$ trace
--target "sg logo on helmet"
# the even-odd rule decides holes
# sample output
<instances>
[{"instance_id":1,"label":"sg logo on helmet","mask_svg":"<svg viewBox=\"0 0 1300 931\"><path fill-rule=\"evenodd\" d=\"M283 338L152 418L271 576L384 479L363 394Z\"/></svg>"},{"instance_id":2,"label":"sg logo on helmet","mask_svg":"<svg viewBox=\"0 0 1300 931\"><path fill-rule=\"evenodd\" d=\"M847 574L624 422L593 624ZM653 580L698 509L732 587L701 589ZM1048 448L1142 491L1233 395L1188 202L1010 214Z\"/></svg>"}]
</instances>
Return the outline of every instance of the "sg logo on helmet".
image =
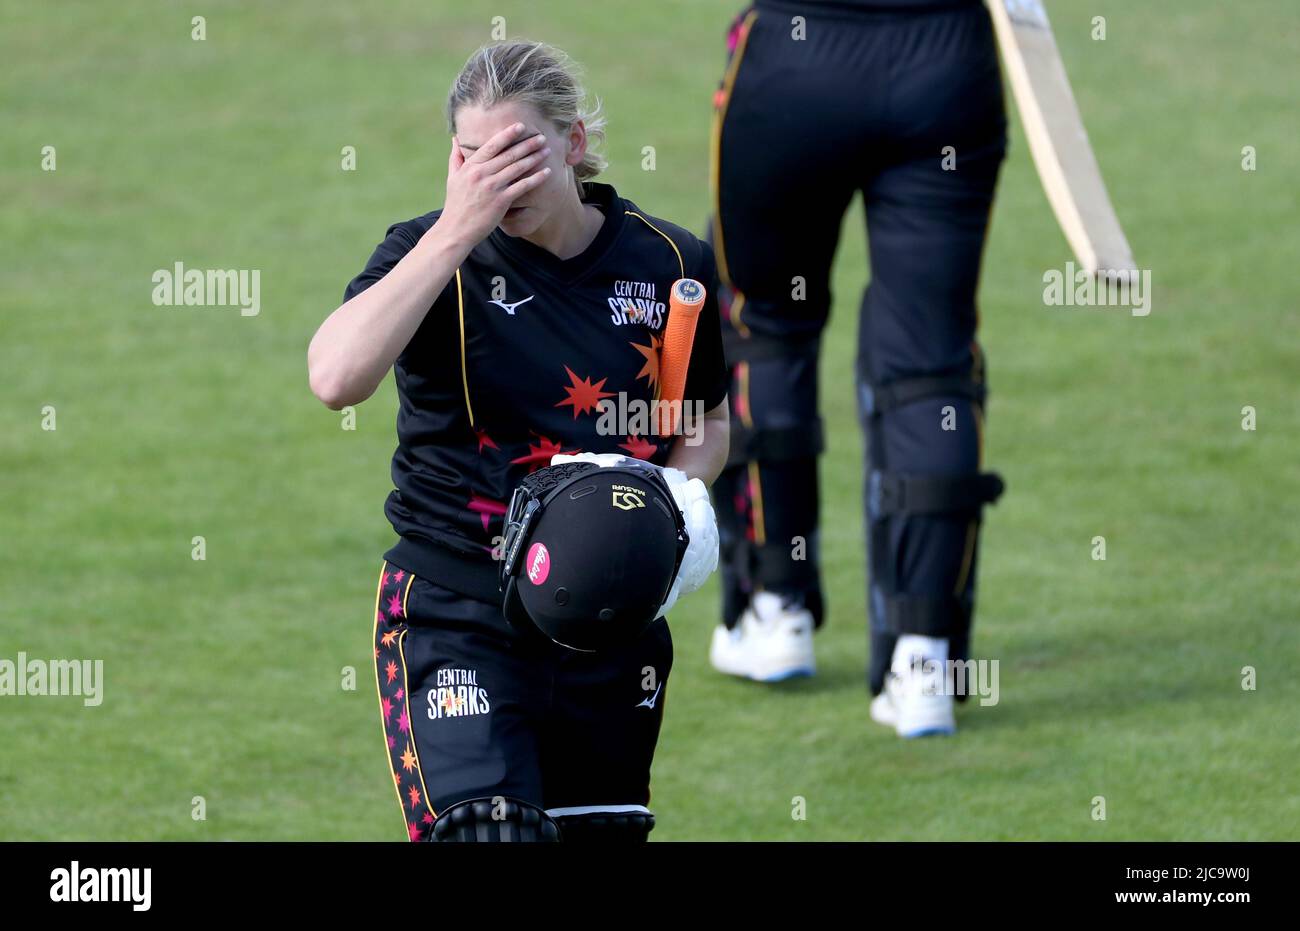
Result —
<instances>
[{"instance_id":1,"label":"sg logo on helmet","mask_svg":"<svg viewBox=\"0 0 1300 931\"><path fill-rule=\"evenodd\" d=\"M626 511L645 507L642 490L629 486L616 484L612 486L612 505L616 508Z\"/></svg>"}]
</instances>

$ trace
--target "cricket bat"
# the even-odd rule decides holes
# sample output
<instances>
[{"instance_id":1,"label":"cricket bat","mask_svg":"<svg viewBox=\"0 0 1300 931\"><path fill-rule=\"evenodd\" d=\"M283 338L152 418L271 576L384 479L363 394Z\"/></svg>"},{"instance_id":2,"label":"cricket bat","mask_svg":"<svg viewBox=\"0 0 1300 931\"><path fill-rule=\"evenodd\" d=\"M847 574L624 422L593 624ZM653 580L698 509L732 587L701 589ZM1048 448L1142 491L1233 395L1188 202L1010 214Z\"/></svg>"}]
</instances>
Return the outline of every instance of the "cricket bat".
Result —
<instances>
[{"instance_id":1,"label":"cricket bat","mask_svg":"<svg viewBox=\"0 0 1300 931\"><path fill-rule=\"evenodd\" d=\"M1123 277L1137 270L1131 251L1113 207L1090 144L1041 0L987 0L1005 65L1039 177L1064 234L1080 265L1090 274Z\"/></svg>"},{"instance_id":2,"label":"cricket bat","mask_svg":"<svg viewBox=\"0 0 1300 931\"><path fill-rule=\"evenodd\" d=\"M670 305L659 362L660 385L658 434L662 437L672 436L676 431L684 395L698 316L708 292L698 280L684 278L675 281L670 291Z\"/></svg>"}]
</instances>

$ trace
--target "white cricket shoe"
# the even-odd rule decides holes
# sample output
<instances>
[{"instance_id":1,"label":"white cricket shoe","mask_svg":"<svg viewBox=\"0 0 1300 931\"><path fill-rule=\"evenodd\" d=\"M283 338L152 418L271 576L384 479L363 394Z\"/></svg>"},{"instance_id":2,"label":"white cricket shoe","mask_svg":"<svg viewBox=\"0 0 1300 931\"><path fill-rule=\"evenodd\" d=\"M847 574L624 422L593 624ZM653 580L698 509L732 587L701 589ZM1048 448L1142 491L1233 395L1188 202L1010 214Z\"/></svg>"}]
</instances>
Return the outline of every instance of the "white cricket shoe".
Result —
<instances>
[{"instance_id":1,"label":"white cricket shoe","mask_svg":"<svg viewBox=\"0 0 1300 931\"><path fill-rule=\"evenodd\" d=\"M776 682L795 677L810 676L816 672L813 642L814 621L811 612L804 608L784 607L781 596L768 592L758 592L732 630L720 625L714 630L709 657L713 667L723 673L763 682Z\"/></svg>"},{"instance_id":2,"label":"white cricket shoe","mask_svg":"<svg viewBox=\"0 0 1300 931\"><path fill-rule=\"evenodd\" d=\"M897 720L897 712L891 694L891 687L892 673L887 673L884 689L872 699L869 708L869 713L872 720L887 727L895 727Z\"/></svg>"},{"instance_id":3,"label":"white cricket shoe","mask_svg":"<svg viewBox=\"0 0 1300 931\"><path fill-rule=\"evenodd\" d=\"M951 690L947 686L948 641L944 638L936 638L907 634L898 639L883 691L871 701L870 717L878 723L893 727L899 736L905 738L954 734L956 730Z\"/></svg>"}]
</instances>

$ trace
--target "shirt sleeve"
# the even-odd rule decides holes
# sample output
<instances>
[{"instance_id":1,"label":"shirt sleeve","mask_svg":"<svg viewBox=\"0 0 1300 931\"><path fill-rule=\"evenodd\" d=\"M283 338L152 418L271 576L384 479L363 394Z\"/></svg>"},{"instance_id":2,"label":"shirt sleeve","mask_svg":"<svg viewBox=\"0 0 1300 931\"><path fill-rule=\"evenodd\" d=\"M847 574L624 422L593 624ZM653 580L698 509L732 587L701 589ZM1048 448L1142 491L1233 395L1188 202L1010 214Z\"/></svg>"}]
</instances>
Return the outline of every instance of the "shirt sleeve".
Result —
<instances>
[{"instance_id":1,"label":"shirt sleeve","mask_svg":"<svg viewBox=\"0 0 1300 931\"><path fill-rule=\"evenodd\" d=\"M404 224L395 224L388 229L386 237L375 249L362 272L352 279L345 289L344 302L350 300L387 275L392 269L417 244Z\"/></svg>"},{"instance_id":2,"label":"shirt sleeve","mask_svg":"<svg viewBox=\"0 0 1300 931\"><path fill-rule=\"evenodd\" d=\"M427 228L426 224L413 220L390 226L385 238L375 249L362 272L350 281L345 290L344 303L385 277L416 245ZM437 311L448 306L448 301L454 300L454 276L436 298L411 339L397 358L400 363L412 353L425 353L446 339L445 316Z\"/></svg>"},{"instance_id":3,"label":"shirt sleeve","mask_svg":"<svg viewBox=\"0 0 1300 931\"><path fill-rule=\"evenodd\" d=\"M687 374L685 394L687 399L701 401L705 411L712 410L726 398L730 382L730 374L726 364L723 349L718 298L720 285L713 251L708 243L701 241L701 260L694 276L707 288L707 296L697 322Z\"/></svg>"}]
</instances>

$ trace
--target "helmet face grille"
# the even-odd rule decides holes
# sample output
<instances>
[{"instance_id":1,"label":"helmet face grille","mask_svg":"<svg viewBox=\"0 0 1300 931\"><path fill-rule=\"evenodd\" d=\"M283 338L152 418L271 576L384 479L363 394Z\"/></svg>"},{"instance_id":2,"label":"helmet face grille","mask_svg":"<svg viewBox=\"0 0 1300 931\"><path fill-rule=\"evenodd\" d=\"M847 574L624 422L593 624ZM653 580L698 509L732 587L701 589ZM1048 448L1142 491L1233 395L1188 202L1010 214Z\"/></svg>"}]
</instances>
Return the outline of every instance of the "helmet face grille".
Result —
<instances>
[{"instance_id":1,"label":"helmet face grille","mask_svg":"<svg viewBox=\"0 0 1300 931\"><path fill-rule=\"evenodd\" d=\"M600 468L600 466L590 462L571 462L543 468L527 476L520 481L520 487L527 488L535 497L543 497L561 485L573 478Z\"/></svg>"},{"instance_id":2,"label":"helmet face grille","mask_svg":"<svg viewBox=\"0 0 1300 931\"><path fill-rule=\"evenodd\" d=\"M525 477L516 488L509 504L505 521L502 564L500 570L500 587L505 590L509 577L516 575L519 571L522 546L529 536L530 527L537 514L546 503L547 496L571 480L600 467L591 462L575 462L546 467Z\"/></svg>"}]
</instances>

